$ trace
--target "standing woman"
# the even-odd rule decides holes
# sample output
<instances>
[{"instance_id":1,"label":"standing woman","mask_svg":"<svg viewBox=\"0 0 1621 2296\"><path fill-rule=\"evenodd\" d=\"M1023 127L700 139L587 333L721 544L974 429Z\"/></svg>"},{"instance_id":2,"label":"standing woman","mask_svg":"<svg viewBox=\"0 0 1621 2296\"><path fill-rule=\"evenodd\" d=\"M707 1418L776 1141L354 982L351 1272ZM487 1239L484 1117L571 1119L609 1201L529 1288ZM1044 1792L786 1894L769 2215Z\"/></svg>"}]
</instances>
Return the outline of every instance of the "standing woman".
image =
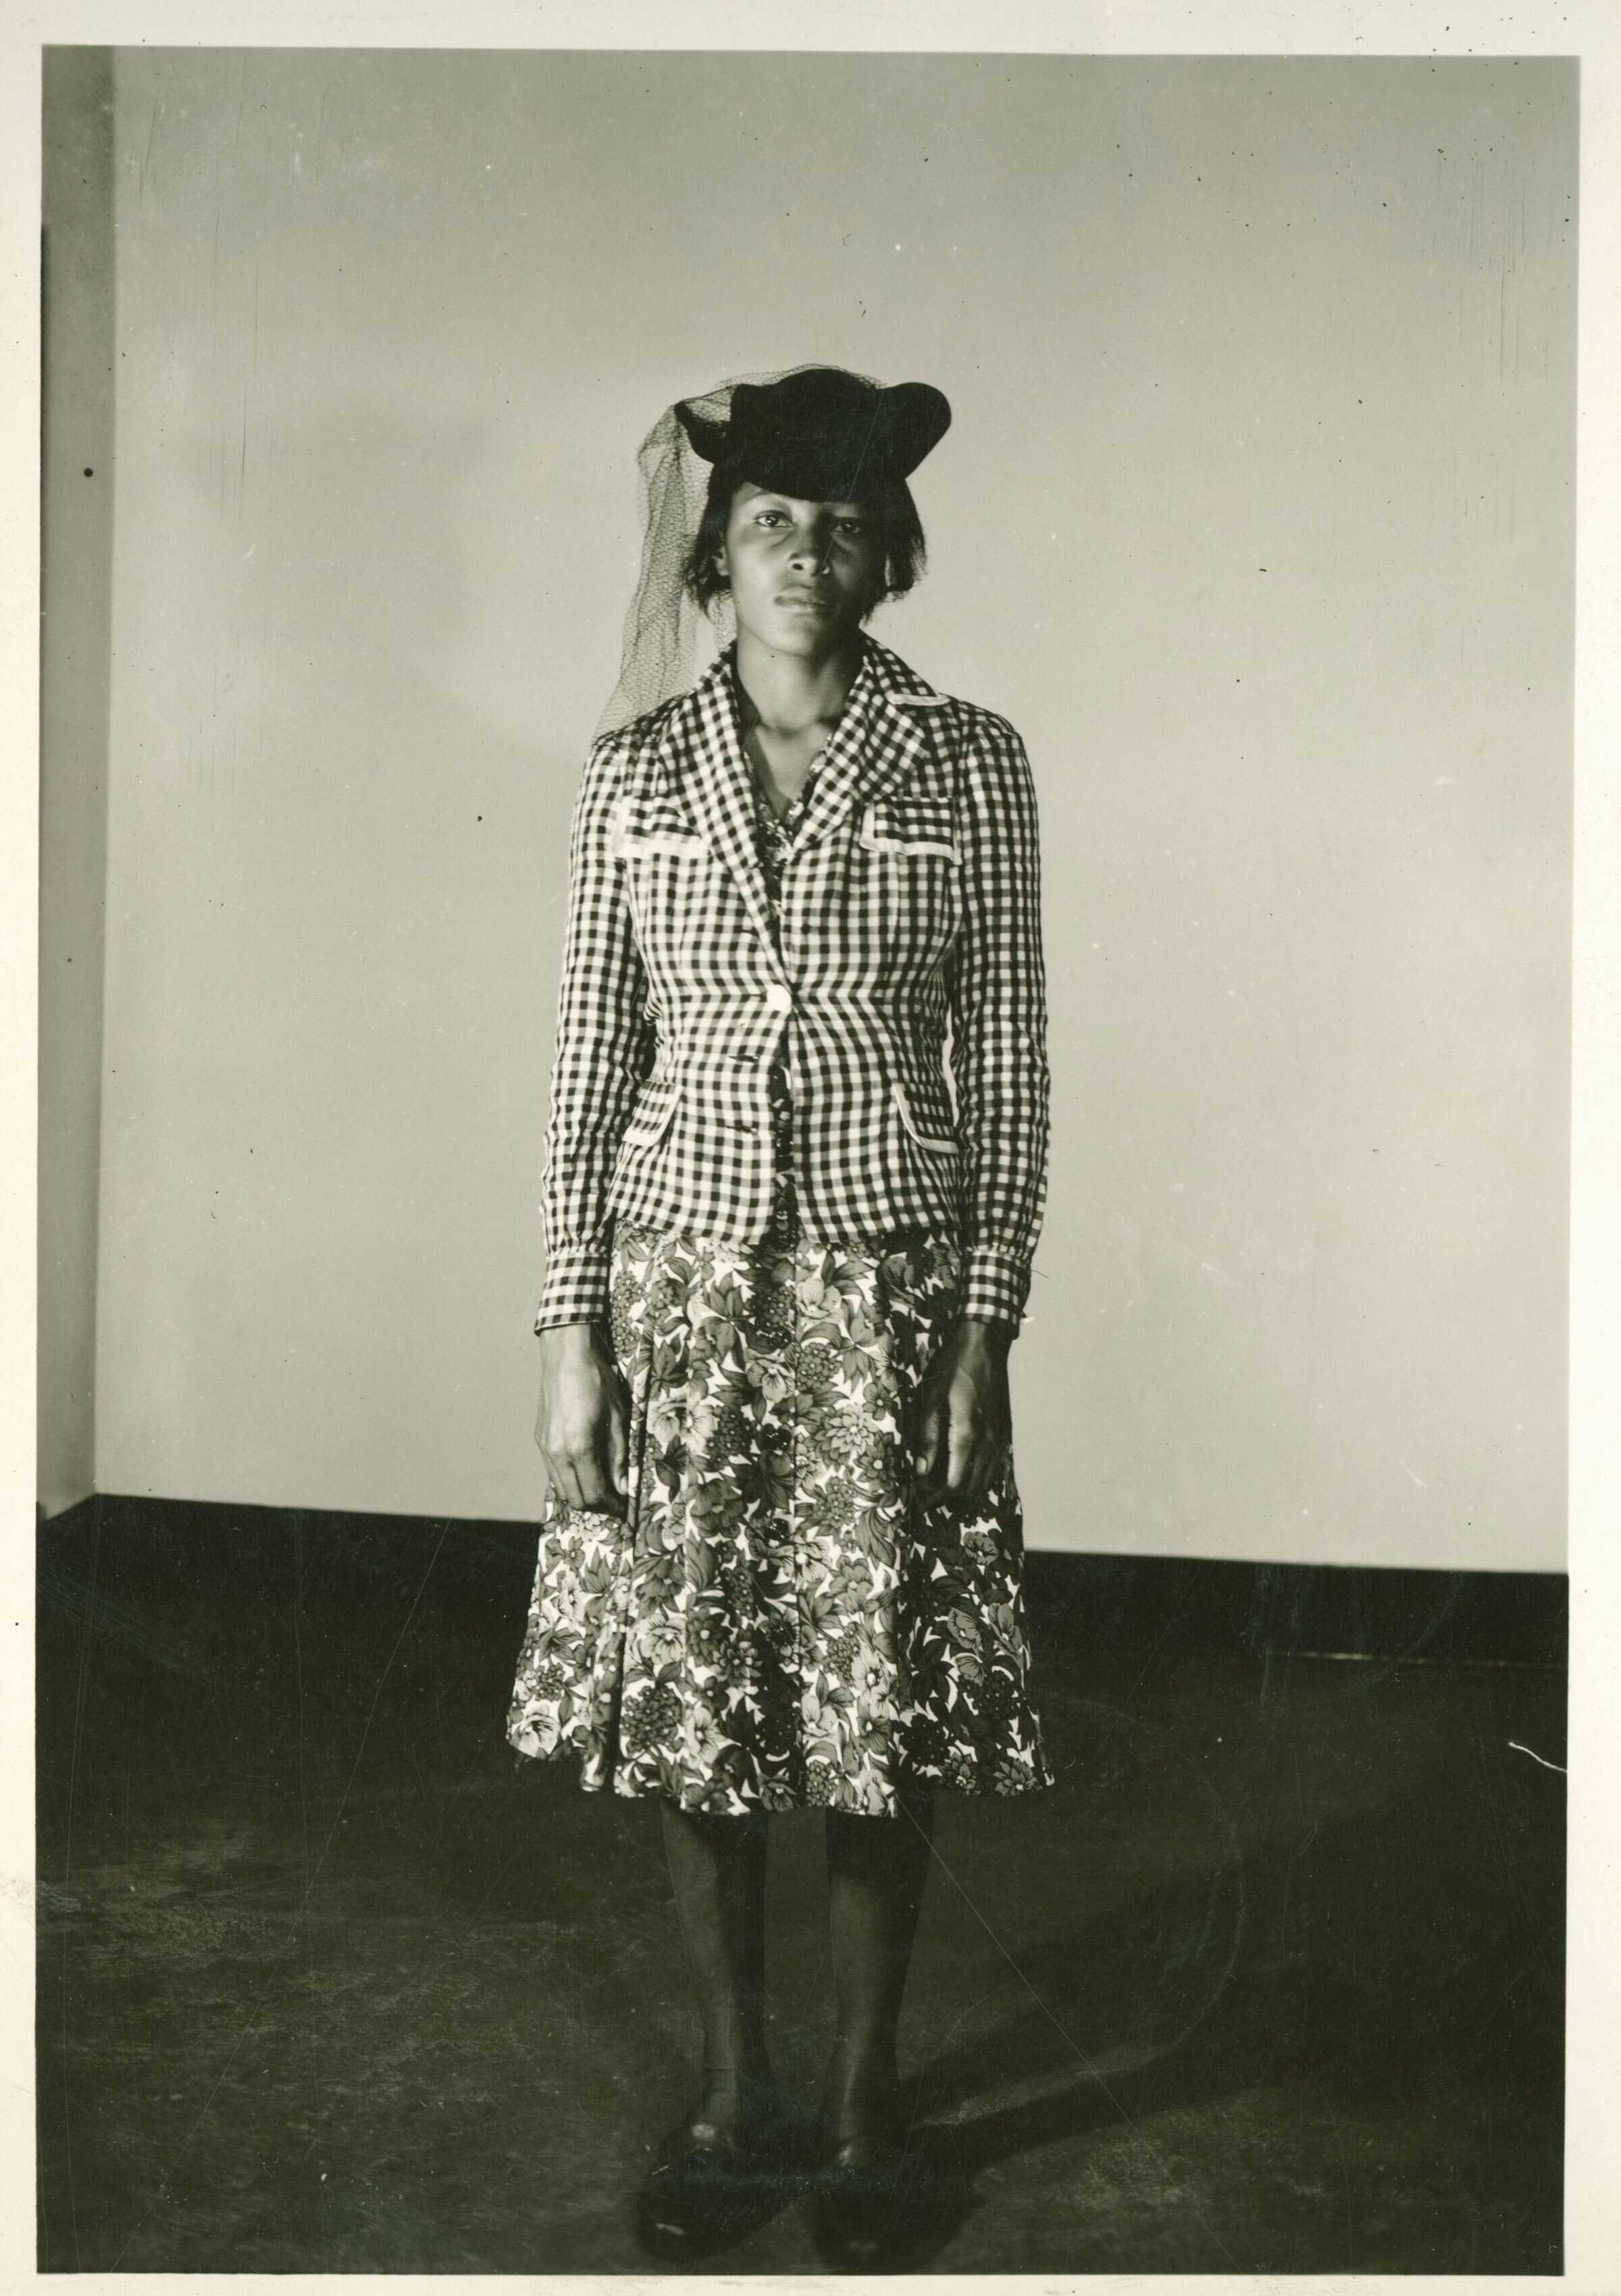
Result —
<instances>
[{"instance_id":1,"label":"standing woman","mask_svg":"<svg viewBox=\"0 0 1621 2296\"><path fill-rule=\"evenodd\" d=\"M909 2162L897 2115L896 2028L939 1790L1013 1795L1052 1783L1027 1682L1021 1514L1010 1446L1007 1355L1024 1313L1046 1188L1048 1081L1036 803L1025 749L1006 720L936 691L864 629L877 605L913 586L924 540L906 479L951 421L941 393L812 366L677 403L643 448L648 532L621 684L577 800L543 1210L549 1258L536 1320L542 1362L536 1436L551 1481L508 1734L525 1756L577 1755L585 1789L656 1796L703 2027L701 2095L659 2152L638 2203L643 2239L663 2256L700 2252L747 2220L749 2189L785 2169L788 2119L771 2084L762 1990L767 1815L807 1805L824 1808L836 2038L823 2082L815 2224L829 2262L877 2262ZM686 659L699 608L730 621L735 638L694 685Z\"/></svg>"}]
</instances>

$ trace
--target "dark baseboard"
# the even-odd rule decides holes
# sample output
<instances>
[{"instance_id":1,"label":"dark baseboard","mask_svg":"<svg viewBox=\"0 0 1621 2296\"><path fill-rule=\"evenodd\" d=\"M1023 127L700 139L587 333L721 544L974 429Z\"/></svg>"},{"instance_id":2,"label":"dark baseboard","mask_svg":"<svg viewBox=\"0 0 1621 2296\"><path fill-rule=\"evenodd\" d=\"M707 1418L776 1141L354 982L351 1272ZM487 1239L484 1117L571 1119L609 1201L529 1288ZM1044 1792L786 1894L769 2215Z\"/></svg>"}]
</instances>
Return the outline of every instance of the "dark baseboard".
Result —
<instances>
[{"instance_id":1,"label":"dark baseboard","mask_svg":"<svg viewBox=\"0 0 1621 2296\"><path fill-rule=\"evenodd\" d=\"M1377 1566L1298 1565L1125 1556L1040 1554L1028 1558L1027 1584L1035 1629L1086 1639L1237 1648L1258 1656L1267 1652L1435 1662L1524 1664L1563 1669L1568 1656L1568 1579L1565 1573L1429 1570Z\"/></svg>"},{"instance_id":2,"label":"dark baseboard","mask_svg":"<svg viewBox=\"0 0 1621 2296\"><path fill-rule=\"evenodd\" d=\"M100 1636L136 1647L157 1664L214 1680L228 1658L231 1621L274 1614L297 1596L332 1616L398 1620L402 1603L498 1634L519 1631L533 1570L535 1529L521 1524L97 1496L38 1526L39 1620L74 1619ZM1562 1669L1568 1653L1568 1575L1288 1564L1042 1552L1027 1557L1026 1585L1034 1635L1081 1647L1222 1648L1458 1663L1511 1663Z\"/></svg>"}]
</instances>

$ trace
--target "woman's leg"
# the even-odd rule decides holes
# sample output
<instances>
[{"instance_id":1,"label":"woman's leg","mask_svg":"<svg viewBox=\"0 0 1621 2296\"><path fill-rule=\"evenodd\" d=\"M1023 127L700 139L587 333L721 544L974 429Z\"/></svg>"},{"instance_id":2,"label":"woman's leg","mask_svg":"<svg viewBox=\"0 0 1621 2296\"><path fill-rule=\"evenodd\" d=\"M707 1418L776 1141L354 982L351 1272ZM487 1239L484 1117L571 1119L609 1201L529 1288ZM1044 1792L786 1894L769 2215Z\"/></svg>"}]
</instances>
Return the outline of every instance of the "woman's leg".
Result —
<instances>
[{"instance_id":1,"label":"woman's leg","mask_svg":"<svg viewBox=\"0 0 1621 2296\"><path fill-rule=\"evenodd\" d=\"M831 1810L826 1814L830 1931L837 2016L837 2042L823 2081L823 2109L831 2144L883 2149L896 2140L896 2038L900 2009L930 1852L934 1804L927 1795L905 1799L895 1817L872 1817Z\"/></svg>"},{"instance_id":2,"label":"woman's leg","mask_svg":"<svg viewBox=\"0 0 1621 2296\"><path fill-rule=\"evenodd\" d=\"M766 1820L764 1815L732 1818L684 1812L667 1800L662 1805L665 1846L689 1961L697 1988L703 2034L703 2090L697 2116L731 2135L747 2115L747 2090L769 2079L765 2024L764 1947Z\"/></svg>"}]
</instances>

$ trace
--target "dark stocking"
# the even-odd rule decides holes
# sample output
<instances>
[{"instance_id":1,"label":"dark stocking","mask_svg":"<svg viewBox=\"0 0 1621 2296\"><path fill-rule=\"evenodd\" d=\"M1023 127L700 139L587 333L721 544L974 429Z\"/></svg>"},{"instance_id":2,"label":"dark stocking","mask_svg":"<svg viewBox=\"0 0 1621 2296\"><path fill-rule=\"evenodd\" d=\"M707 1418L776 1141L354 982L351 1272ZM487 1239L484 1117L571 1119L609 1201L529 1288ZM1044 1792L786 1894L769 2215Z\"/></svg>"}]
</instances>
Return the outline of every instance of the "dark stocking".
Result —
<instances>
[{"instance_id":1,"label":"dark stocking","mask_svg":"<svg viewBox=\"0 0 1621 2296\"><path fill-rule=\"evenodd\" d=\"M895 2139L896 2075L896 2036L901 2003L929 1857L933 1801L920 1796L905 1801L895 1817L872 1817L830 1810L826 1818L830 1931L837 2015L837 2042L823 2080L823 2111L831 2143L881 2149Z\"/></svg>"},{"instance_id":2,"label":"dark stocking","mask_svg":"<svg viewBox=\"0 0 1621 2296\"><path fill-rule=\"evenodd\" d=\"M684 1812L668 1801L663 1804L664 1841L685 1945L698 1994L703 2036L703 2091L698 2115L730 2133L749 2115L750 2089L769 2080L764 2013L764 1935L766 1823L765 1816L725 1817Z\"/></svg>"}]
</instances>

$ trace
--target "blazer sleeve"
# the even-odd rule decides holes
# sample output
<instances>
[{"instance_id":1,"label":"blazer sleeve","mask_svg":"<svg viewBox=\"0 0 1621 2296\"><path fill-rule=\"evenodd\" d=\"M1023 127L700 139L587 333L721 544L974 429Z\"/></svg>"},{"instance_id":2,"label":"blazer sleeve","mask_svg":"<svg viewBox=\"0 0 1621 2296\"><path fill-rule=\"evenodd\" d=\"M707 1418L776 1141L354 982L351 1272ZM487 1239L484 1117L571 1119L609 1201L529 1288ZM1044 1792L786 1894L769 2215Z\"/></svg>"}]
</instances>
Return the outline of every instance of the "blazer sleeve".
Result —
<instances>
[{"instance_id":1,"label":"blazer sleeve","mask_svg":"<svg viewBox=\"0 0 1621 2296\"><path fill-rule=\"evenodd\" d=\"M636 942L623 871L613 856L616 804L625 790L632 750L621 738L610 734L598 741L591 751L570 823L568 907L541 1206L546 1261L534 1329L608 1318L610 1294L611 1218L606 1202L618 1144L653 1055L657 1032L648 1011L648 984Z\"/></svg>"},{"instance_id":2,"label":"blazer sleeve","mask_svg":"<svg viewBox=\"0 0 1621 2296\"><path fill-rule=\"evenodd\" d=\"M1046 1203L1050 1092L1036 801L1033 778L1023 742L1011 725L988 712L975 712L967 750L967 800L959 837L963 851L963 924L948 958L947 977L958 1132L963 1152L966 1264L963 1315L1018 1324L1026 1316L1033 1257Z\"/></svg>"}]
</instances>

